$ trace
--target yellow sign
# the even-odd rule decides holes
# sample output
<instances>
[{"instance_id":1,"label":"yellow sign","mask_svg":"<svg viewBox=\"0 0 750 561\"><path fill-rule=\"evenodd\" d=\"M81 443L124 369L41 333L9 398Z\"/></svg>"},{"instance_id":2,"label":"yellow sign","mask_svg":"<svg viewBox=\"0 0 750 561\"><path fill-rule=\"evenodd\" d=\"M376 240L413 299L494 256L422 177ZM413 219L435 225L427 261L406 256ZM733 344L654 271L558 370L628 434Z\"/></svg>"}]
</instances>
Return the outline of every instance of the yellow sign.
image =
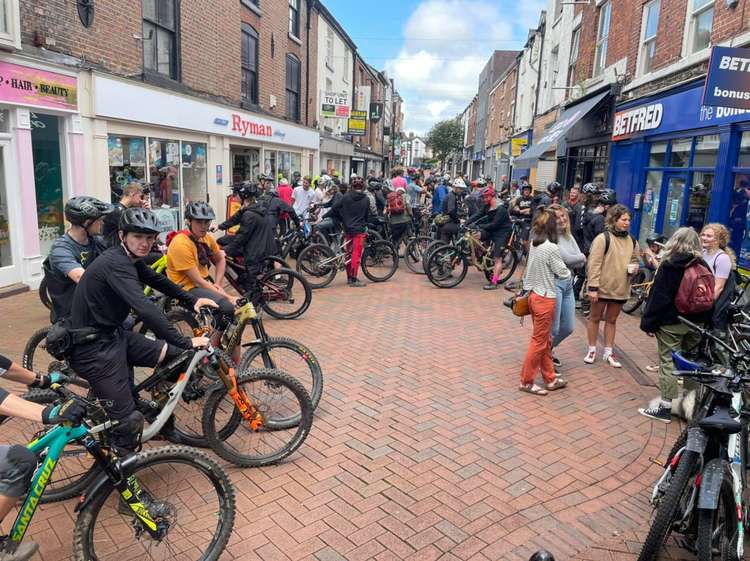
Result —
<instances>
[{"instance_id":1,"label":"yellow sign","mask_svg":"<svg viewBox=\"0 0 750 561\"><path fill-rule=\"evenodd\" d=\"M519 156L522 152L524 150L528 147L528 138L514 138L511 140L512 148L512 156L515 157Z\"/></svg>"}]
</instances>

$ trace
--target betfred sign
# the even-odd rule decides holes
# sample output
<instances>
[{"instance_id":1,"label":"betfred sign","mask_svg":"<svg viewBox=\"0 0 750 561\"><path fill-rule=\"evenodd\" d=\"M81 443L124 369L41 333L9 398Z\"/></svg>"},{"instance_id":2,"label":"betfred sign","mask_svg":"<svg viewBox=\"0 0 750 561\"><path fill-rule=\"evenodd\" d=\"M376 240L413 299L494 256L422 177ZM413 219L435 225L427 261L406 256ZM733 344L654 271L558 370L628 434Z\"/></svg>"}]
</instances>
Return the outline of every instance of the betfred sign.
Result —
<instances>
[{"instance_id":1,"label":"betfred sign","mask_svg":"<svg viewBox=\"0 0 750 561\"><path fill-rule=\"evenodd\" d=\"M243 119L239 114L232 114L232 123L231 130L240 134L244 137L252 136L257 137L269 137L273 136L273 131L271 125L265 125L251 120Z\"/></svg>"},{"instance_id":2,"label":"betfred sign","mask_svg":"<svg viewBox=\"0 0 750 561\"><path fill-rule=\"evenodd\" d=\"M626 139L638 133L656 129L661 125L664 113L663 105L661 102L648 105L615 113L612 138L614 141Z\"/></svg>"},{"instance_id":3,"label":"betfred sign","mask_svg":"<svg viewBox=\"0 0 750 561\"><path fill-rule=\"evenodd\" d=\"M745 48L713 47L703 94L703 105L707 106L732 108L750 110L750 49Z\"/></svg>"}]
</instances>

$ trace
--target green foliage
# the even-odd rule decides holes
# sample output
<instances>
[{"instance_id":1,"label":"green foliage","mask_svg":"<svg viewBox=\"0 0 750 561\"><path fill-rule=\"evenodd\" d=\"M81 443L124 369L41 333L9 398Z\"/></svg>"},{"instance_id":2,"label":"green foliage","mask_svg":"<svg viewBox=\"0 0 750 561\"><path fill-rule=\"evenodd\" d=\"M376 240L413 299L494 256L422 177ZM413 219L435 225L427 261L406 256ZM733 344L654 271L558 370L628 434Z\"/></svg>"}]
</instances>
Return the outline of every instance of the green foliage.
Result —
<instances>
[{"instance_id":1,"label":"green foliage","mask_svg":"<svg viewBox=\"0 0 750 561\"><path fill-rule=\"evenodd\" d=\"M436 123L427 135L426 142L433 151L434 156L440 161L444 161L453 153L460 152L463 148L463 128L458 118L454 118Z\"/></svg>"}]
</instances>

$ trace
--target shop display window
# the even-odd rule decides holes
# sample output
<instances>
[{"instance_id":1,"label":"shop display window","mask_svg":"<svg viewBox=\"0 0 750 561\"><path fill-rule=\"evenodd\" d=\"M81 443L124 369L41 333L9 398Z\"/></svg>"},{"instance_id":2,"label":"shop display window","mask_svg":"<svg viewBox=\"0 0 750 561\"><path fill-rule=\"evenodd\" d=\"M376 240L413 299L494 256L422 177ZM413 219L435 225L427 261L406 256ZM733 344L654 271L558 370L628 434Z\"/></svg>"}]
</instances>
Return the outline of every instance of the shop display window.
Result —
<instances>
[{"instance_id":1,"label":"shop display window","mask_svg":"<svg viewBox=\"0 0 750 561\"><path fill-rule=\"evenodd\" d=\"M244 181L257 181L261 171L260 166L260 151L257 149L249 149L245 148L240 152L233 152L232 157L232 161L233 167L232 171L233 183L238 183Z\"/></svg>"},{"instance_id":2,"label":"shop display window","mask_svg":"<svg viewBox=\"0 0 750 561\"><path fill-rule=\"evenodd\" d=\"M655 142L651 144L650 148L649 167L664 167L666 162L667 142Z\"/></svg>"},{"instance_id":3,"label":"shop display window","mask_svg":"<svg viewBox=\"0 0 750 561\"><path fill-rule=\"evenodd\" d=\"M672 140L672 146L670 162L670 167L680 168L683 167L688 167L690 160L693 138L688 138L685 139Z\"/></svg>"},{"instance_id":4,"label":"shop display window","mask_svg":"<svg viewBox=\"0 0 750 561\"><path fill-rule=\"evenodd\" d=\"M639 236L639 241L644 245L647 237L656 230L656 223L659 206L661 186L662 186L663 172L659 171L648 171L646 179L646 184L641 206L641 218Z\"/></svg>"},{"instance_id":5,"label":"shop display window","mask_svg":"<svg viewBox=\"0 0 750 561\"><path fill-rule=\"evenodd\" d=\"M729 212L728 226L730 230L730 246L738 256L739 260L739 265L744 268L750 268L750 238L749 233L750 218L748 201L750 201L750 173L736 173Z\"/></svg>"},{"instance_id":6,"label":"shop display window","mask_svg":"<svg viewBox=\"0 0 750 561\"><path fill-rule=\"evenodd\" d=\"M710 205L711 195L714 183L714 173L696 172L693 175L692 185L688 194L688 207L685 225L692 227L699 232L708 221L708 213Z\"/></svg>"},{"instance_id":7,"label":"shop display window","mask_svg":"<svg viewBox=\"0 0 750 561\"><path fill-rule=\"evenodd\" d=\"M742 132L740 150L737 166L745 168L750 168L750 131Z\"/></svg>"},{"instance_id":8,"label":"shop display window","mask_svg":"<svg viewBox=\"0 0 750 561\"><path fill-rule=\"evenodd\" d=\"M264 173L271 176L276 177L276 172L277 168L276 161L276 151L272 150L264 150Z\"/></svg>"},{"instance_id":9,"label":"shop display window","mask_svg":"<svg viewBox=\"0 0 750 561\"><path fill-rule=\"evenodd\" d=\"M192 201L207 201L208 197L207 186L206 159L206 144L189 142L182 142L182 172L184 203L186 204Z\"/></svg>"},{"instance_id":10,"label":"shop display window","mask_svg":"<svg viewBox=\"0 0 750 561\"><path fill-rule=\"evenodd\" d=\"M123 187L132 182L146 183L146 138L108 136L108 154L110 183L112 203L117 202L121 196Z\"/></svg>"},{"instance_id":11,"label":"shop display window","mask_svg":"<svg viewBox=\"0 0 750 561\"><path fill-rule=\"evenodd\" d=\"M41 255L47 255L55 239L64 233L65 229L63 210L63 191L60 136L60 117L38 113L30 113L31 131L38 227Z\"/></svg>"},{"instance_id":12,"label":"shop display window","mask_svg":"<svg viewBox=\"0 0 750 561\"><path fill-rule=\"evenodd\" d=\"M5 179L5 149L0 149L0 267L7 267L13 265L13 260L11 242L10 222L7 193Z\"/></svg>"}]
</instances>

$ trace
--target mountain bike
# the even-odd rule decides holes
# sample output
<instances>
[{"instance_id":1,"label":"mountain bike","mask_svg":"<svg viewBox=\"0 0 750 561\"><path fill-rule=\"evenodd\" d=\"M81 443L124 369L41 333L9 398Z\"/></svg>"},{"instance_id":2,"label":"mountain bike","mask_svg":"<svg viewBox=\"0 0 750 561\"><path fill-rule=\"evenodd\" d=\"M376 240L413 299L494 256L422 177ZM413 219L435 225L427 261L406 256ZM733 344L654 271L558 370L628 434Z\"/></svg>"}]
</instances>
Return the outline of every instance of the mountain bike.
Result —
<instances>
[{"instance_id":1,"label":"mountain bike","mask_svg":"<svg viewBox=\"0 0 750 561\"><path fill-rule=\"evenodd\" d=\"M305 313L311 304L312 296L311 286L303 275L291 269L283 259L276 257L271 257L266 260L263 270L258 279L258 284L261 291L260 308L276 319L296 319ZM241 260L227 256L226 261L225 281L230 286L240 295L246 294L245 283L247 272Z\"/></svg>"},{"instance_id":2,"label":"mountain bike","mask_svg":"<svg viewBox=\"0 0 750 561\"><path fill-rule=\"evenodd\" d=\"M27 446L40 457L40 462L8 537L0 546L0 555L13 552L23 540L36 512L59 465L65 448L72 444L83 448L97 465L96 476L87 484L75 511L78 515L73 531L73 554L77 561L157 558L161 559L192 558L208 561L218 560L225 548L234 527L235 507L235 490L228 475L220 465L201 452L185 446L167 446L119 458L100 443L119 422L108 419L103 407L97 403L77 397L87 410L89 420L77 427L67 423L42 430ZM53 386L55 395L68 398L73 395L61 386Z\"/></svg>"},{"instance_id":3,"label":"mountain bike","mask_svg":"<svg viewBox=\"0 0 750 561\"><path fill-rule=\"evenodd\" d=\"M404 253L404 259L409 270L417 274L426 274L423 263L425 254L432 243L436 241L432 237L420 235L409 238Z\"/></svg>"},{"instance_id":4,"label":"mountain bike","mask_svg":"<svg viewBox=\"0 0 750 561\"><path fill-rule=\"evenodd\" d=\"M335 250L329 246L321 244L313 244L302 251L297 259L296 268L313 288L324 288L332 282L339 270L344 270L351 260L349 250L352 240L347 240ZM398 253L391 243L384 240L372 241L369 234L362 253L361 264L363 274L370 280L374 282L384 282L391 278L395 273L398 267Z\"/></svg>"},{"instance_id":5,"label":"mountain bike","mask_svg":"<svg viewBox=\"0 0 750 561\"><path fill-rule=\"evenodd\" d=\"M654 273L650 269L641 268L632 279L629 299L624 303L622 308L625 313L631 314L638 310L642 304L646 301L650 293L653 282Z\"/></svg>"},{"instance_id":6,"label":"mountain bike","mask_svg":"<svg viewBox=\"0 0 750 561\"><path fill-rule=\"evenodd\" d=\"M285 260L289 257L296 259L301 251L306 247L314 243L318 243L327 244L327 239L322 233L318 232L313 222L317 215L316 209L311 210L309 209L303 214L301 227L290 227L288 231L278 239L281 247L280 257Z\"/></svg>"},{"instance_id":7,"label":"mountain bike","mask_svg":"<svg viewBox=\"0 0 750 561\"><path fill-rule=\"evenodd\" d=\"M463 237L454 245L444 245L432 251L426 265L428 279L436 286L440 288L453 288L462 282L466 275L470 264L484 274L489 282L492 278L495 261L493 254L494 247L492 242L485 245L477 238L477 230L462 227ZM517 264L515 253L506 247L503 251L501 258L503 262L503 274L498 281L502 283L511 277Z\"/></svg>"}]
</instances>

